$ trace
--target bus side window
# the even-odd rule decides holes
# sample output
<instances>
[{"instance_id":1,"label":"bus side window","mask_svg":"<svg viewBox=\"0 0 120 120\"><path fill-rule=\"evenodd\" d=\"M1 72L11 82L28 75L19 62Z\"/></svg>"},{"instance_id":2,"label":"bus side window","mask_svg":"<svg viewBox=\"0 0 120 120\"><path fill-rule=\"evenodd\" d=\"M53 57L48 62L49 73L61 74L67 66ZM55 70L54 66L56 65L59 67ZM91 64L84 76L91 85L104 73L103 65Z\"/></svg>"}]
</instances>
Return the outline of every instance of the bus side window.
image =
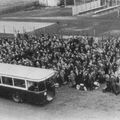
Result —
<instances>
[{"instance_id":1,"label":"bus side window","mask_svg":"<svg viewBox=\"0 0 120 120\"><path fill-rule=\"evenodd\" d=\"M3 84L12 85L13 85L12 78L8 77L3 77L2 75L2 80Z\"/></svg>"},{"instance_id":2,"label":"bus side window","mask_svg":"<svg viewBox=\"0 0 120 120\"><path fill-rule=\"evenodd\" d=\"M14 79L14 86L25 88L25 80L18 79Z\"/></svg>"}]
</instances>

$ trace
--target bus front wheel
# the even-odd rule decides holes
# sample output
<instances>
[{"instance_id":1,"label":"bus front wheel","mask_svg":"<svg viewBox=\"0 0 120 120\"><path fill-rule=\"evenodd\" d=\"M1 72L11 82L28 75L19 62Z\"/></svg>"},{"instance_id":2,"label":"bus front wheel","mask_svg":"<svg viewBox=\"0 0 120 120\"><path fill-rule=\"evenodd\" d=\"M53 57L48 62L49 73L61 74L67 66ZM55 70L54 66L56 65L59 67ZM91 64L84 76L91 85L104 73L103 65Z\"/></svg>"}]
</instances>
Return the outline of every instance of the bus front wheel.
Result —
<instances>
[{"instance_id":1,"label":"bus front wheel","mask_svg":"<svg viewBox=\"0 0 120 120\"><path fill-rule=\"evenodd\" d=\"M17 103L22 103L23 101L19 93L13 93L12 96L13 101Z\"/></svg>"}]
</instances>

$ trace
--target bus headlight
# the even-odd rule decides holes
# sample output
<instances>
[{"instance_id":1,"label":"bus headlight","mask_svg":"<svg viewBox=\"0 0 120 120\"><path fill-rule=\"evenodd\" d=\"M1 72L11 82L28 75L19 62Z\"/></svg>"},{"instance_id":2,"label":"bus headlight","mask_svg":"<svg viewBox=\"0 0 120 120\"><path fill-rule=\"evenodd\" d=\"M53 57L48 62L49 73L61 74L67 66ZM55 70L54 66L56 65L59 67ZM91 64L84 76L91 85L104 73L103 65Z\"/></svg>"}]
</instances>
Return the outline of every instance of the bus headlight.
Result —
<instances>
[{"instance_id":1,"label":"bus headlight","mask_svg":"<svg viewBox=\"0 0 120 120\"><path fill-rule=\"evenodd\" d=\"M44 96L48 95L47 94L47 92L44 92Z\"/></svg>"}]
</instances>

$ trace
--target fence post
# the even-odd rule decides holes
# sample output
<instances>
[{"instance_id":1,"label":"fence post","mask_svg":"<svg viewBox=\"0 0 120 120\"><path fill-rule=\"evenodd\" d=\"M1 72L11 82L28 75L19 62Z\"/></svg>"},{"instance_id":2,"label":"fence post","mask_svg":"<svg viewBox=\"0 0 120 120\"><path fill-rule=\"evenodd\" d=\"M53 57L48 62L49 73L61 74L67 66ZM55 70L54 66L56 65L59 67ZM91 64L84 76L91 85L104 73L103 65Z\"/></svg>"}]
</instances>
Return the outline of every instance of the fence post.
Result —
<instances>
[{"instance_id":1,"label":"fence post","mask_svg":"<svg viewBox=\"0 0 120 120\"><path fill-rule=\"evenodd\" d=\"M5 30L5 26L3 26L4 33L6 33Z\"/></svg>"}]
</instances>

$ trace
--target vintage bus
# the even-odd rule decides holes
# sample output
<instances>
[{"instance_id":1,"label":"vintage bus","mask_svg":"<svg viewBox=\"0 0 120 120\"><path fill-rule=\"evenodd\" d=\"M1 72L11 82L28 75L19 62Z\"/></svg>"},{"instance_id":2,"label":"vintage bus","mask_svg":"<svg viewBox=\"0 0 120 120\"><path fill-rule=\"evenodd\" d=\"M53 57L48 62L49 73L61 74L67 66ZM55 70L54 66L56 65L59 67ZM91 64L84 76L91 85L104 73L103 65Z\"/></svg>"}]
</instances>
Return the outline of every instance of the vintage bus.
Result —
<instances>
[{"instance_id":1,"label":"vintage bus","mask_svg":"<svg viewBox=\"0 0 120 120\"><path fill-rule=\"evenodd\" d=\"M14 100L12 101L18 102L16 103L23 102L31 102L37 104L42 104L53 100L55 96L55 89L54 82L56 71L47 69L36 68L34 67L30 67L18 65L14 65L10 64L0 63L0 95L3 96L8 96Z\"/></svg>"}]
</instances>

